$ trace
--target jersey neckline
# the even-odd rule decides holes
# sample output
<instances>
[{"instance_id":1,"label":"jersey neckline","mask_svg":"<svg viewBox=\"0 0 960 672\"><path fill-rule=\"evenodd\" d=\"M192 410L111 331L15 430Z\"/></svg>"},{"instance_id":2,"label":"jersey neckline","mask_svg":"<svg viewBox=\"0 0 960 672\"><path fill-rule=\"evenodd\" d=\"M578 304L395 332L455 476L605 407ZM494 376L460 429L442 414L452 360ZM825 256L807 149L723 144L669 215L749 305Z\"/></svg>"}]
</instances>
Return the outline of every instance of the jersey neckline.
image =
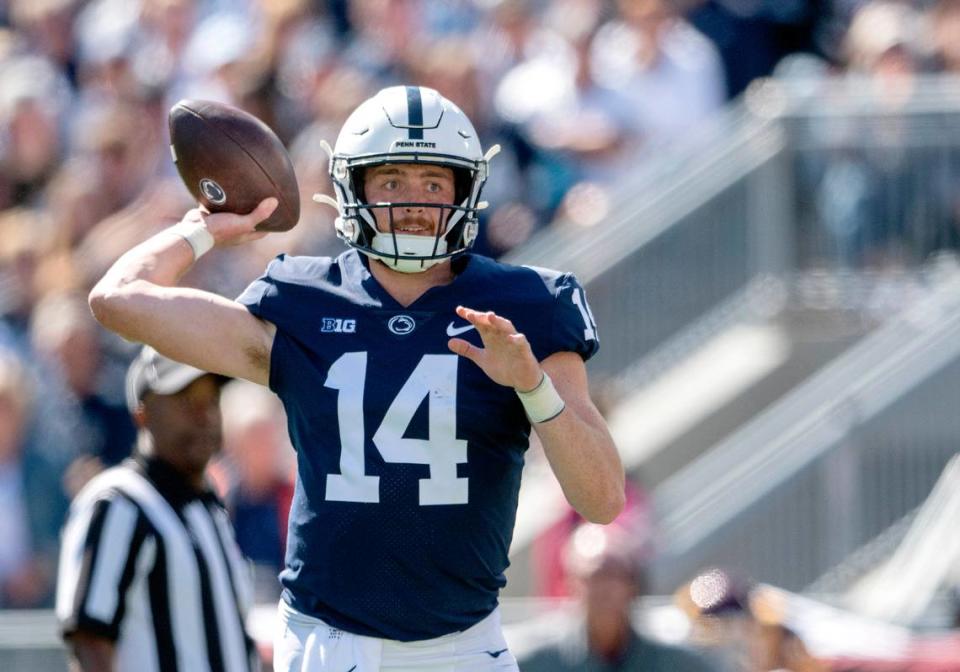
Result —
<instances>
[{"instance_id":1,"label":"jersey neckline","mask_svg":"<svg viewBox=\"0 0 960 672\"><path fill-rule=\"evenodd\" d=\"M428 307L433 298L454 287L462 285L461 279L470 274L471 269L477 265L473 261L475 255L466 253L451 260L454 277L450 283L430 287L409 305L405 306L395 299L379 282L370 270L370 259L354 248L346 252L344 256L349 259L351 254L356 267L347 269L351 272L356 272L360 285L369 294L380 301L382 307L394 310L422 310ZM456 272L459 266L461 271Z\"/></svg>"}]
</instances>

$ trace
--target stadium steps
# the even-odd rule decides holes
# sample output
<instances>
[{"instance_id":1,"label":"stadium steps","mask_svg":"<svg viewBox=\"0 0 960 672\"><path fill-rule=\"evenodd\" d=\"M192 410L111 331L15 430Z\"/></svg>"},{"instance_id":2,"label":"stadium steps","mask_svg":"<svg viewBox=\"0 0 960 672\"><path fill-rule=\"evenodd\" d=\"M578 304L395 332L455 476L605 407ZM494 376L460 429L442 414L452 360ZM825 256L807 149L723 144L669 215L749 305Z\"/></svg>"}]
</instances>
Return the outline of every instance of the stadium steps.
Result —
<instances>
[{"instance_id":1,"label":"stadium steps","mask_svg":"<svg viewBox=\"0 0 960 672\"><path fill-rule=\"evenodd\" d=\"M844 351L870 330L868 326L845 311L825 311L792 306L766 326L784 337L783 357L769 372L728 399L720 406L692 423L674 438L631 469L631 475L651 489L700 456L706 450L766 409L822 367ZM676 399L673 403L684 404L688 400ZM642 425L642 418L637 418L638 425Z\"/></svg>"}]
</instances>

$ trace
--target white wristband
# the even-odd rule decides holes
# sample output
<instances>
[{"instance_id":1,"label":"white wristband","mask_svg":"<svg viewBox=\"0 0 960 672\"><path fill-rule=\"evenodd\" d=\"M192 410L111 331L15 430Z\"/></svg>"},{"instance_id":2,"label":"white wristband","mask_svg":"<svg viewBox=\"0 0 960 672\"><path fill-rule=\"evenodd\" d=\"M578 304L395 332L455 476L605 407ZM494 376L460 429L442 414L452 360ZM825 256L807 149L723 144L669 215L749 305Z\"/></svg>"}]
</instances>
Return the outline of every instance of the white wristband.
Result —
<instances>
[{"instance_id":1,"label":"white wristband","mask_svg":"<svg viewBox=\"0 0 960 672\"><path fill-rule=\"evenodd\" d=\"M543 371L543 376L539 384L533 389L526 392L516 391L528 417L532 423L541 423L552 419L559 415L565 408L565 403L556 390L551 378Z\"/></svg>"},{"instance_id":2,"label":"white wristband","mask_svg":"<svg viewBox=\"0 0 960 672\"><path fill-rule=\"evenodd\" d=\"M172 232L182 237L190 246L194 254L195 261L214 247L215 241L213 236L203 223L194 221L182 221L171 228Z\"/></svg>"}]
</instances>

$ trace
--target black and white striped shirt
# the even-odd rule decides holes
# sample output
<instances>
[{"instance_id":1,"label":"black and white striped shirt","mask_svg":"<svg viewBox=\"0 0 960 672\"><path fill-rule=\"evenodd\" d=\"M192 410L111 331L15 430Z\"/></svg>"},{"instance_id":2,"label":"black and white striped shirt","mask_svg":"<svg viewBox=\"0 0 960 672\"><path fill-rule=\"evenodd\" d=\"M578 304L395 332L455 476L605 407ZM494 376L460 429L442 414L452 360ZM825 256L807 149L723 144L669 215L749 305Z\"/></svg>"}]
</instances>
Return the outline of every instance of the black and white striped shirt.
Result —
<instances>
[{"instance_id":1,"label":"black and white striped shirt","mask_svg":"<svg viewBox=\"0 0 960 672\"><path fill-rule=\"evenodd\" d=\"M244 628L244 618L252 596L249 573L237 547L225 510L212 492L196 493L166 463L137 457L100 474L85 487L73 502L63 535L57 589L56 611L65 637L80 631L108 638L116 642L116 669L120 672L228 672L258 670L252 641Z\"/></svg>"}]
</instances>

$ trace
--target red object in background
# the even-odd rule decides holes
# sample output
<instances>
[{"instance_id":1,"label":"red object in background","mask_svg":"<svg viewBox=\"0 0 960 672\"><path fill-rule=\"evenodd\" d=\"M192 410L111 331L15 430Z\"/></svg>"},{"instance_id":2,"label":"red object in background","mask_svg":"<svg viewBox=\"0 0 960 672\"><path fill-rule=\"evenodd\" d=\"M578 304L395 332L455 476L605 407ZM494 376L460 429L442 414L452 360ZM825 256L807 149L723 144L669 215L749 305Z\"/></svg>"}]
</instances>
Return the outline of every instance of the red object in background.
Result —
<instances>
[{"instance_id":1,"label":"red object in background","mask_svg":"<svg viewBox=\"0 0 960 672\"><path fill-rule=\"evenodd\" d=\"M537 537L532 546L532 559L535 584L535 595L542 597L566 597L570 595L570 588L564 561L564 552L571 535L586 520L570 507L562 518ZM654 532L651 503L647 492L627 482L626 493L626 504L623 511L611 525L629 528L632 534L641 535L647 537L642 545L647 560L652 555Z\"/></svg>"},{"instance_id":2,"label":"red object in background","mask_svg":"<svg viewBox=\"0 0 960 672\"><path fill-rule=\"evenodd\" d=\"M285 554L287 544L287 538L289 514L291 508L294 491L294 484L292 480L282 480L276 487L276 494L278 510L278 523L280 534L281 548Z\"/></svg>"}]
</instances>

